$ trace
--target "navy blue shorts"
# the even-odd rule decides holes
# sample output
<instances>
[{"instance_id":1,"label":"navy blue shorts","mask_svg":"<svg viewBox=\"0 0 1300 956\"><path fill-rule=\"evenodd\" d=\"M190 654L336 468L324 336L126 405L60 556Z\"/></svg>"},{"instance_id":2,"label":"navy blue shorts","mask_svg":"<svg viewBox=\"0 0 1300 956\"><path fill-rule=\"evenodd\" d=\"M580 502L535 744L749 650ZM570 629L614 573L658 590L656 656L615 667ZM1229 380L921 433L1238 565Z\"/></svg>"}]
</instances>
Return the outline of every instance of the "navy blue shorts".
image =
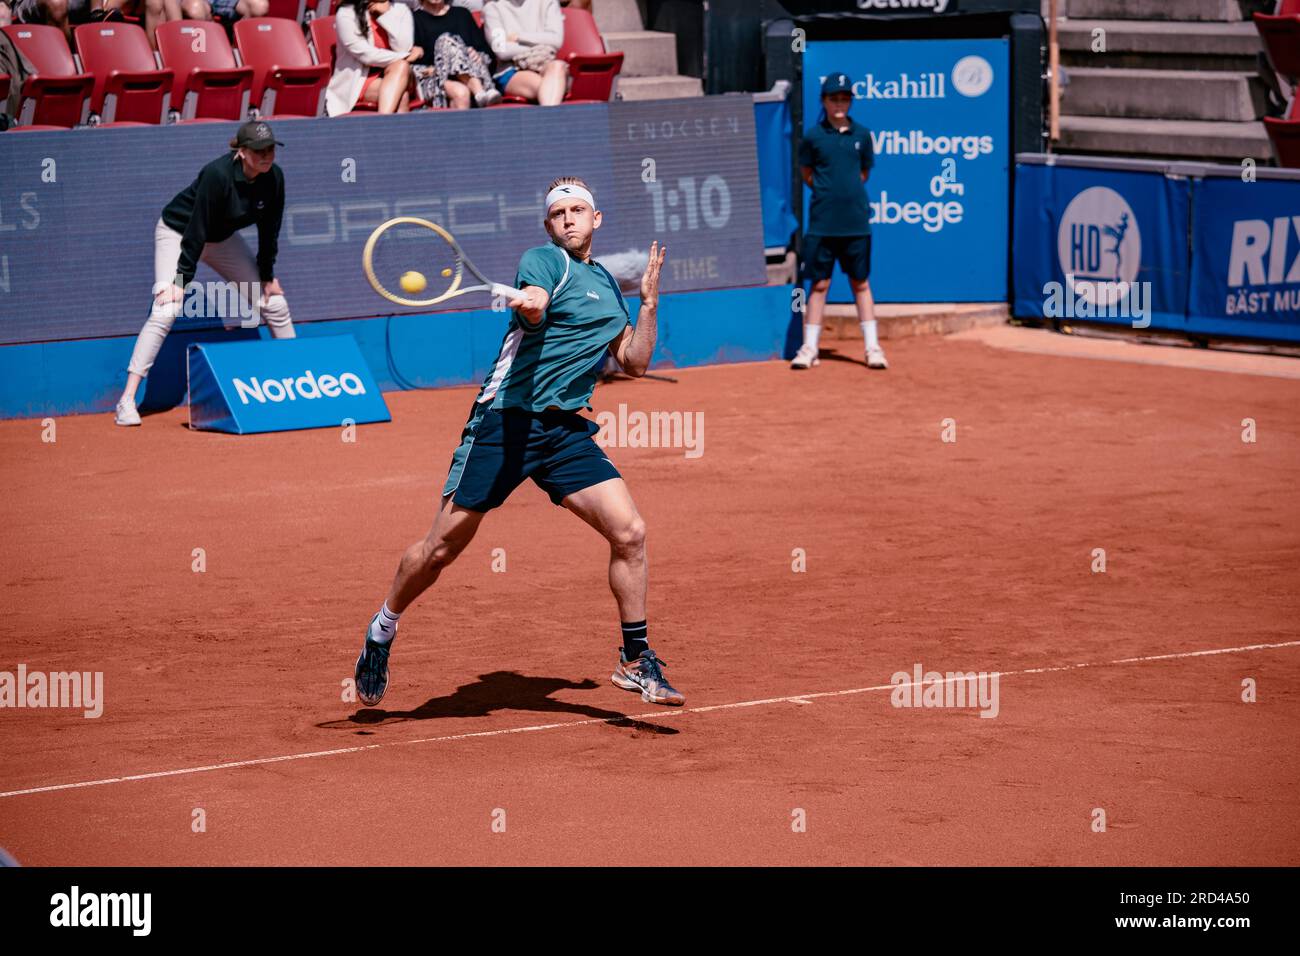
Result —
<instances>
[{"instance_id":1,"label":"navy blue shorts","mask_svg":"<svg viewBox=\"0 0 1300 956\"><path fill-rule=\"evenodd\" d=\"M501 505L524 480L530 478L558 505L570 494L621 475L593 439L600 429L596 423L571 411L533 412L517 408L491 409L489 403L476 404L463 431L460 446L455 450L442 496L454 495L455 505L483 513Z\"/></svg>"},{"instance_id":2,"label":"navy blue shorts","mask_svg":"<svg viewBox=\"0 0 1300 956\"><path fill-rule=\"evenodd\" d=\"M870 274L871 238L870 234L862 236L825 236L805 235L803 254L804 280L813 282L830 279L837 260L843 271L849 278L860 281L868 279Z\"/></svg>"}]
</instances>

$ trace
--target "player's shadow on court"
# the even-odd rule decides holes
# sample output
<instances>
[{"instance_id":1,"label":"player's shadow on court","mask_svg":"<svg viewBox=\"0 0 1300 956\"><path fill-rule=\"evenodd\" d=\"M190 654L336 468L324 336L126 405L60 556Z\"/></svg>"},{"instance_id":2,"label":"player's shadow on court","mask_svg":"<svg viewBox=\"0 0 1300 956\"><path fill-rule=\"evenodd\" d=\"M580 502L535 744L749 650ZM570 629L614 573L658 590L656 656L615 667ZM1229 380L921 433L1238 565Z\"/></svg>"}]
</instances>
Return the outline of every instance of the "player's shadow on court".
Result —
<instances>
[{"instance_id":1,"label":"player's shadow on court","mask_svg":"<svg viewBox=\"0 0 1300 956\"><path fill-rule=\"evenodd\" d=\"M560 690L592 690L602 686L591 679L576 682L561 678L531 677L507 670L480 675L476 682L460 686L451 694L430 699L413 710L400 711L366 707L346 719L323 722L316 726L327 729L349 729L364 733L366 728L411 720L425 720L452 717L486 717L495 711L514 710L573 716L604 721L618 727L626 727L646 732L669 735L680 733L677 729L633 719L622 713L584 704L554 699L550 695Z\"/></svg>"}]
</instances>

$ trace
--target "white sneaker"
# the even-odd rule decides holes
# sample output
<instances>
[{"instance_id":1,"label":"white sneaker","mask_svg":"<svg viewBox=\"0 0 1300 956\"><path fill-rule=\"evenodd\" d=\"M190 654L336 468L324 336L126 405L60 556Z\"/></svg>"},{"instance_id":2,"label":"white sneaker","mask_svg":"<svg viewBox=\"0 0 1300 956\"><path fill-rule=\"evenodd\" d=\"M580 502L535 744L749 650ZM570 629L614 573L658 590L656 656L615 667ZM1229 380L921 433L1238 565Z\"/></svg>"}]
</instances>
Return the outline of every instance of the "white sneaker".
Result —
<instances>
[{"instance_id":1,"label":"white sneaker","mask_svg":"<svg viewBox=\"0 0 1300 956\"><path fill-rule=\"evenodd\" d=\"M475 100L478 107L489 107L494 105L503 99L502 93L494 87L489 87L484 89L479 93L475 95Z\"/></svg>"},{"instance_id":2,"label":"white sneaker","mask_svg":"<svg viewBox=\"0 0 1300 956\"><path fill-rule=\"evenodd\" d=\"M866 360L868 368L877 369L888 369L888 364L882 349L878 347L866 350Z\"/></svg>"},{"instance_id":3,"label":"white sneaker","mask_svg":"<svg viewBox=\"0 0 1300 956\"><path fill-rule=\"evenodd\" d=\"M116 407L115 424L121 426L141 426L141 419L136 404L133 400L124 397L120 399Z\"/></svg>"},{"instance_id":4,"label":"white sneaker","mask_svg":"<svg viewBox=\"0 0 1300 956\"><path fill-rule=\"evenodd\" d=\"M799 349L792 361L790 367L797 370L803 370L819 364L818 349L805 343Z\"/></svg>"}]
</instances>

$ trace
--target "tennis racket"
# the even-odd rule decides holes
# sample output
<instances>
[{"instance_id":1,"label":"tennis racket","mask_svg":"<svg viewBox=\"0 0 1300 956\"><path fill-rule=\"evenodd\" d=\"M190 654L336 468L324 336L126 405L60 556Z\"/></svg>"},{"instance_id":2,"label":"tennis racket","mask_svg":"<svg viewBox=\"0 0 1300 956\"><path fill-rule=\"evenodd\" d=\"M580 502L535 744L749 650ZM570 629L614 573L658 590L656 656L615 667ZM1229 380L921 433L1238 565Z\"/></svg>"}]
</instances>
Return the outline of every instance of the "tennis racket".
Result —
<instances>
[{"instance_id":1,"label":"tennis racket","mask_svg":"<svg viewBox=\"0 0 1300 956\"><path fill-rule=\"evenodd\" d=\"M389 301L403 306L422 307L434 305L465 294L483 292L513 300L523 295L520 289L488 279L472 262L449 231L434 222L415 217L396 217L376 228L368 238L363 251L363 269L367 279L377 293ZM466 271L482 284L464 285Z\"/></svg>"}]
</instances>

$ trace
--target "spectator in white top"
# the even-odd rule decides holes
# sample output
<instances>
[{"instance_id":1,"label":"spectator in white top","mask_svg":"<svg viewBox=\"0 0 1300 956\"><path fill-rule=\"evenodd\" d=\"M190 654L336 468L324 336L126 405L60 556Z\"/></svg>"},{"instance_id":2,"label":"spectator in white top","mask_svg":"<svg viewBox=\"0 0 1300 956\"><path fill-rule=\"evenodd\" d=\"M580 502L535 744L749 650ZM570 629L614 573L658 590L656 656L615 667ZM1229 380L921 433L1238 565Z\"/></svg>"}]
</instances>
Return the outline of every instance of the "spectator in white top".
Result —
<instances>
[{"instance_id":1,"label":"spectator in white top","mask_svg":"<svg viewBox=\"0 0 1300 956\"><path fill-rule=\"evenodd\" d=\"M413 45L414 27L410 6L388 0L344 0L336 14L337 43L335 68L326 93L326 111L329 116L339 116L352 111L358 102L376 103L379 113L404 113L409 111L412 64L423 55L423 49Z\"/></svg>"},{"instance_id":2,"label":"spectator in white top","mask_svg":"<svg viewBox=\"0 0 1300 956\"><path fill-rule=\"evenodd\" d=\"M563 18L558 0L488 0L483 9L485 31L501 68L494 78L503 93L549 106L561 103L567 90L568 64L555 56L563 43Z\"/></svg>"}]
</instances>

